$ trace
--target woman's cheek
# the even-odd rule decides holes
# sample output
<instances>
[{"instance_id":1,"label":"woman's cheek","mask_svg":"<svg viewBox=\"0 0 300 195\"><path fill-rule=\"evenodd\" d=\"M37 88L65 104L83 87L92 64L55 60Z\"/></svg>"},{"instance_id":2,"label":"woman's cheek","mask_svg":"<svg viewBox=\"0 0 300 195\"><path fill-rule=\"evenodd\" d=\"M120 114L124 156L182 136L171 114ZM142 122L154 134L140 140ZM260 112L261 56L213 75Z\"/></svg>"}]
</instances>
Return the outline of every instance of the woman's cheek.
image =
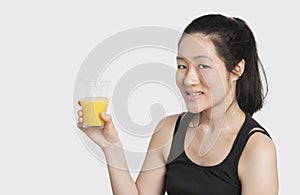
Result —
<instances>
[{"instance_id":1,"label":"woman's cheek","mask_svg":"<svg viewBox=\"0 0 300 195\"><path fill-rule=\"evenodd\" d=\"M208 90L209 88L210 95L213 102L218 101L221 99L225 98L227 85L226 84L222 77L221 78L220 74L209 74L211 75L206 75L206 80L205 78Z\"/></svg>"},{"instance_id":2,"label":"woman's cheek","mask_svg":"<svg viewBox=\"0 0 300 195\"><path fill-rule=\"evenodd\" d=\"M176 74L176 83L179 89L181 89L183 86L185 76L186 75L182 72L177 71Z\"/></svg>"}]
</instances>

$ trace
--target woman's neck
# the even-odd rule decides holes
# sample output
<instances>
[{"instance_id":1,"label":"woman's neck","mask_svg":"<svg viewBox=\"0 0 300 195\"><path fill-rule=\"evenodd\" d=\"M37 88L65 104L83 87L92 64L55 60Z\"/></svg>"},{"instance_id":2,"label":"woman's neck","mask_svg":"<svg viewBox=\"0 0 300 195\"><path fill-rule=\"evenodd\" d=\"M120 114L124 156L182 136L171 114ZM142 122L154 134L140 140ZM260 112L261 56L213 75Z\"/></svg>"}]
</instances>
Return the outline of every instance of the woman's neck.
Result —
<instances>
[{"instance_id":1,"label":"woman's neck","mask_svg":"<svg viewBox=\"0 0 300 195\"><path fill-rule=\"evenodd\" d=\"M244 121L245 115L245 114L241 109L238 104L237 100L233 100L233 101L226 105L220 105L217 107L211 108L213 109L206 110L200 113L192 120L192 124L201 124L202 127L207 127L211 130L223 128L221 129L227 129L232 127L236 122L240 121Z\"/></svg>"}]
</instances>

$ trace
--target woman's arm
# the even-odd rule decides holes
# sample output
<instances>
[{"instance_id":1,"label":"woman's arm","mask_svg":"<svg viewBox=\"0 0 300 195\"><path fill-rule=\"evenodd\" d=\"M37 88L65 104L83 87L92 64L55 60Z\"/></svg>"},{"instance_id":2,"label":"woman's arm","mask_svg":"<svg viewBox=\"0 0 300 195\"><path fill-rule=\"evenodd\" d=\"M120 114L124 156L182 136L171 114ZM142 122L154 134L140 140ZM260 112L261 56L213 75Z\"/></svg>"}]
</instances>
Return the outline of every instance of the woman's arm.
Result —
<instances>
[{"instance_id":1,"label":"woman's arm","mask_svg":"<svg viewBox=\"0 0 300 195\"><path fill-rule=\"evenodd\" d=\"M255 133L250 137L242 154L239 162L238 171L241 183L242 189L242 195L278 195L278 181L277 162L276 151L275 146L272 140L267 136L261 133Z\"/></svg>"},{"instance_id":2,"label":"woman's arm","mask_svg":"<svg viewBox=\"0 0 300 195\"><path fill-rule=\"evenodd\" d=\"M105 123L104 127L83 127L83 120L82 113L81 109L78 113L78 117L79 116L77 125L79 129L80 129L94 142L102 149L105 155L111 183L113 194L118 195L128 195L126 194L139 195L138 190L128 170L123 148L116 129L115 128L112 121L111 116L107 114L101 113L101 116Z\"/></svg>"},{"instance_id":3,"label":"woman's arm","mask_svg":"<svg viewBox=\"0 0 300 195\"><path fill-rule=\"evenodd\" d=\"M117 132L114 126L110 115L102 114L101 116L105 122L104 128L94 127L85 128L82 124L82 111L79 112L78 127L98 145L101 147L105 155L111 183L112 190L115 195L142 195L147 194L156 195L160 195L164 193L164 180L166 171L165 164L165 156L162 154L168 146L167 142L172 134L170 126L174 128L175 123L173 116L171 121L168 117L160 122L156 128L155 132L152 137L149 146L144 164L136 183L133 180L128 170L123 148L118 136Z\"/></svg>"},{"instance_id":4,"label":"woman's arm","mask_svg":"<svg viewBox=\"0 0 300 195\"><path fill-rule=\"evenodd\" d=\"M161 195L165 193L165 186L166 164L167 158L169 154L170 149L174 130L176 121L179 115L173 115L167 117L163 119L159 122L151 139L145 160L141 171L136 181L137 186L141 195Z\"/></svg>"},{"instance_id":5,"label":"woman's arm","mask_svg":"<svg viewBox=\"0 0 300 195\"><path fill-rule=\"evenodd\" d=\"M168 117L159 122L151 138L145 159L141 170L137 178L136 183L134 183L128 171L122 148L118 146L110 148L105 151L111 183L114 194L151 195L160 195L164 194L165 190L165 180L166 168L165 163L166 159L164 153L169 147L171 131L172 123L176 123Z\"/></svg>"}]
</instances>

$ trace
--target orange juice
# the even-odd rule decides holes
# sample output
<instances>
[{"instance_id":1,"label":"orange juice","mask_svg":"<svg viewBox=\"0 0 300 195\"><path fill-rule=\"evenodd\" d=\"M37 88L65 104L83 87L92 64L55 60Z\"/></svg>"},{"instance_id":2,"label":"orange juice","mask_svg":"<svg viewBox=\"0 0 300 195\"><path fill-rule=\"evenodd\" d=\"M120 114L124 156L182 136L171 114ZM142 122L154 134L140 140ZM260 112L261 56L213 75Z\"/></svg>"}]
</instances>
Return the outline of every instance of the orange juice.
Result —
<instances>
[{"instance_id":1,"label":"orange juice","mask_svg":"<svg viewBox=\"0 0 300 195\"><path fill-rule=\"evenodd\" d=\"M83 121L84 125L89 126L102 126L104 125L104 121L101 119L100 114L102 112L106 112L107 107L108 103L108 99L103 97L88 97L80 100L82 109L83 111Z\"/></svg>"}]
</instances>

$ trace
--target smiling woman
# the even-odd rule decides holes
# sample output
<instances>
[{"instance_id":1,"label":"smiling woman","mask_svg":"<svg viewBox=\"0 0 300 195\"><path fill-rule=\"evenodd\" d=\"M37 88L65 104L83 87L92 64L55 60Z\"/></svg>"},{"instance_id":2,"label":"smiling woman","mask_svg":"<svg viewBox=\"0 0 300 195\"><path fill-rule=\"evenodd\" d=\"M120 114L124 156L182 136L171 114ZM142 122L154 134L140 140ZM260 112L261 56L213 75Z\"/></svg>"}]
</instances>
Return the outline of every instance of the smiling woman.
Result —
<instances>
[{"instance_id":1,"label":"smiling woman","mask_svg":"<svg viewBox=\"0 0 300 195\"><path fill-rule=\"evenodd\" d=\"M198 113L208 108L212 108L213 103L217 104L224 99L225 95L231 95L231 100L233 97L234 87L230 87L228 76L224 63L217 55L213 44L210 40L200 33L196 33L194 34L184 34L180 42L177 60L178 68L176 79L177 84L186 102L189 112ZM220 105L220 109L224 109L224 105ZM199 103L200 100L203 103Z\"/></svg>"},{"instance_id":2,"label":"smiling woman","mask_svg":"<svg viewBox=\"0 0 300 195\"><path fill-rule=\"evenodd\" d=\"M207 15L197 18L188 25L181 37L178 47L176 82L186 104L188 112L167 116L158 124L151 139L145 161L136 181L132 179L127 167L123 148L116 129L113 124L111 116L104 113L100 114L105 123L103 127L89 127L83 126L83 112L79 110L78 127L90 137L104 152L107 162L112 187L114 194L145 194L158 195L166 192L170 195L183 194L197 194L244 195L263 194L273 195L278 194L277 160L275 146L267 131L251 117L254 113L263 107L264 95L260 73L261 64L258 56L254 37L249 27L243 20L236 18L231 18L221 15Z\"/></svg>"},{"instance_id":3,"label":"smiling woman","mask_svg":"<svg viewBox=\"0 0 300 195\"><path fill-rule=\"evenodd\" d=\"M257 54L254 36L243 20L217 15L209 15L195 19L186 29L179 43L177 60L178 68L176 76L177 85L185 100L189 112L194 113L194 117L188 117L189 113L180 117L197 126L191 126L187 125L175 128L175 132L171 148L170 155L177 154L167 164L166 188L169 194L277 194L278 184L275 148L268 134L255 120L251 118L252 114L262 107L264 98L259 69L260 62ZM183 152L179 152L174 149L177 145L181 145ZM264 176L259 176L262 170L266 172ZM266 180L270 181L262 186L261 182ZM266 156L266 159L261 158L260 153ZM264 146L259 149L258 145ZM268 170L263 169L267 166Z\"/></svg>"}]
</instances>

